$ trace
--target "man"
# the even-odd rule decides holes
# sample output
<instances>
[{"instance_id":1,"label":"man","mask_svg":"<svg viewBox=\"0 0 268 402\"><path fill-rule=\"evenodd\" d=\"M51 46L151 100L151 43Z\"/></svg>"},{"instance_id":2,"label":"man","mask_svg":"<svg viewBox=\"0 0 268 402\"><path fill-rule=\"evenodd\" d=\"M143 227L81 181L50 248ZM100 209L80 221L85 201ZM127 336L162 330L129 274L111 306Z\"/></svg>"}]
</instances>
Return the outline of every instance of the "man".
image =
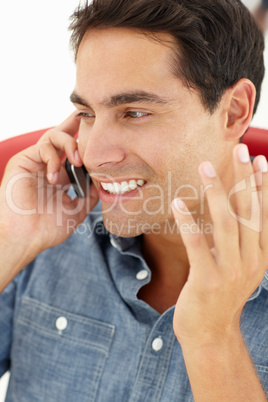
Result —
<instances>
[{"instance_id":1,"label":"man","mask_svg":"<svg viewBox=\"0 0 268 402\"><path fill-rule=\"evenodd\" d=\"M249 125L258 102L263 74L263 38L252 17L240 1L160 0L97 0L75 11L71 26L77 69L77 80L71 99L77 110L62 124L46 133L37 144L12 158L7 167L1 188L0 231L2 264L1 277L1 373L11 370L7 400L35 401L266 401L265 392L268 386L267 330L268 278L265 274L268 260L267 221L268 174L266 157L258 156L251 165L247 147L239 142ZM64 153L75 166L85 165L93 180L88 197L71 199L65 192L68 181L61 160ZM95 207L100 199L102 214ZM79 129L79 144L73 137Z\"/></svg>"}]
</instances>

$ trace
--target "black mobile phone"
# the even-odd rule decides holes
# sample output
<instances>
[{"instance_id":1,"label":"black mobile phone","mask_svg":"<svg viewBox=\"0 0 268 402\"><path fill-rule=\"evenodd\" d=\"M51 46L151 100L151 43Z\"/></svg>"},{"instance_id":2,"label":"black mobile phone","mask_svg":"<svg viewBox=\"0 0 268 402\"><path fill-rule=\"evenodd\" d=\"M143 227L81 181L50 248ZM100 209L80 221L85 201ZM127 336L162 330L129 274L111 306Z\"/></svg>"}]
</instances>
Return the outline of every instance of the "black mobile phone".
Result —
<instances>
[{"instance_id":1,"label":"black mobile phone","mask_svg":"<svg viewBox=\"0 0 268 402\"><path fill-rule=\"evenodd\" d=\"M65 164L65 168L73 188L76 194L79 198L83 198L88 194L90 186L92 182L89 174L83 164L81 167L77 167L73 165L72 165L68 159L66 159Z\"/></svg>"}]
</instances>

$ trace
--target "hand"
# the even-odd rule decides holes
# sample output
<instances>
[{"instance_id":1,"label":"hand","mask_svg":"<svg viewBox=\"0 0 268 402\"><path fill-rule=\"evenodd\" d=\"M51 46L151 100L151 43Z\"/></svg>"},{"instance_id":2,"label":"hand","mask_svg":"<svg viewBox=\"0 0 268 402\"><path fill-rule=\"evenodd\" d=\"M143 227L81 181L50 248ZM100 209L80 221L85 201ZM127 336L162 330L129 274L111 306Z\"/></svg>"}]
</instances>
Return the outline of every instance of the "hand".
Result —
<instances>
[{"instance_id":1,"label":"hand","mask_svg":"<svg viewBox=\"0 0 268 402\"><path fill-rule=\"evenodd\" d=\"M70 184L66 172L62 163L61 159L65 153L72 164L76 166L82 166L82 161L78 152L76 140L73 138L79 128L79 122L74 113L57 127L46 132L36 144L14 156L8 163L0 190L0 244L14 245L14 252L20 248L29 255L29 261L45 249L59 244L66 240L72 233L76 226L82 223L89 211L97 204L98 196L95 187L91 186L90 196L86 199L72 199L66 194ZM71 221L71 226L67 223Z\"/></svg>"},{"instance_id":2,"label":"hand","mask_svg":"<svg viewBox=\"0 0 268 402\"><path fill-rule=\"evenodd\" d=\"M234 203L233 211L226 193L210 162L203 162L199 168L199 173L204 186L211 185L206 195L214 230L213 236L214 248L210 250L207 240L195 223L193 218L181 201L173 203L174 218L182 224L196 227L196 233L181 234L189 258L190 270L188 279L177 301L174 317L174 331L183 348L189 346L215 345L231 334L240 333L239 322L242 310L247 300L259 285L263 278L268 265L268 246L267 242L268 230L268 184L267 161L263 156L258 156L251 165L247 149L244 144L239 144L234 148L233 157L235 183L240 183L233 193Z\"/></svg>"}]
</instances>

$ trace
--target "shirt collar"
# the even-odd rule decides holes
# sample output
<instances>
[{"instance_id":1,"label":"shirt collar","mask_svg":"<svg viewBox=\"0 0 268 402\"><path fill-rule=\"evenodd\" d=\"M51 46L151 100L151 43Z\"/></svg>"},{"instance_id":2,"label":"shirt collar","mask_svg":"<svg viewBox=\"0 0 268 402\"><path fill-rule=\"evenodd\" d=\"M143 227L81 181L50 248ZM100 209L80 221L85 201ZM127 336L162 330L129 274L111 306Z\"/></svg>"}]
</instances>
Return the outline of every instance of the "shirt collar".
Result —
<instances>
[{"instance_id":1,"label":"shirt collar","mask_svg":"<svg viewBox=\"0 0 268 402\"><path fill-rule=\"evenodd\" d=\"M134 245L138 244L138 238L140 237L125 238L118 236L114 235L110 233L110 241L113 246L117 249L122 252L125 252L131 249Z\"/></svg>"},{"instance_id":2,"label":"shirt collar","mask_svg":"<svg viewBox=\"0 0 268 402\"><path fill-rule=\"evenodd\" d=\"M257 298L260 294L262 290L263 289L267 291L268 291L268 270L267 270L262 281L258 287L248 300L249 301L251 301Z\"/></svg>"},{"instance_id":3,"label":"shirt collar","mask_svg":"<svg viewBox=\"0 0 268 402\"><path fill-rule=\"evenodd\" d=\"M139 250L139 253L142 258L140 247L140 237L142 236L131 238L124 238L110 234L110 240L112 245L116 248L123 253L128 251L132 251L135 247L137 254L137 250ZM262 290L263 289L267 291L268 291L268 270L267 270L262 281L258 287L250 297L247 301L251 301L257 298L260 294Z\"/></svg>"},{"instance_id":4,"label":"shirt collar","mask_svg":"<svg viewBox=\"0 0 268 402\"><path fill-rule=\"evenodd\" d=\"M141 236L133 237L129 238L125 238L118 236L109 233L110 239L111 244L122 253L130 251L134 251L135 248L135 254L139 254L141 257L140 242ZM267 291L268 291L268 270L267 270L262 281L258 287L250 297L247 301L251 301L257 298L263 289ZM103 219L102 214L99 214L94 221L95 225L101 222L103 223Z\"/></svg>"}]
</instances>

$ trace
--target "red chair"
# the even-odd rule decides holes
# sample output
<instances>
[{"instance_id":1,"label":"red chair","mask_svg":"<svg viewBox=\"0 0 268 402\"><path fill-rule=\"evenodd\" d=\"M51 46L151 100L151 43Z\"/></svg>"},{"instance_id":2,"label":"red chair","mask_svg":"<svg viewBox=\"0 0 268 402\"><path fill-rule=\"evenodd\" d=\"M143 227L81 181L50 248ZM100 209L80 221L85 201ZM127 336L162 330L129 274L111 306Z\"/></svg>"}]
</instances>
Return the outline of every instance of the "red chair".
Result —
<instances>
[{"instance_id":1,"label":"red chair","mask_svg":"<svg viewBox=\"0 0 268 402\"><path fill-rule=\"evenodd\" d=\"M17 136L0 142L0 183L2 178L6 164L11 157L22 150L36 143L38 140L48 129L40 130ZM251 127L244 136L242 142L248 145L251 156L255 156L261 154L266 156L268 160L268 129L263 129L255 128Z\"/></svg>"},{"instance_id":2,"label":"red chair","mask_svg":"<svg viewBox=\"0 0 268 402\"><path fill-rule=\"evenodd\" d=\"M242 142L246 144L248 146L249 150L251 156L264 155L268 160L268 129L262 129L251 127L250 127L246 134L243 137Z\"/></svg>"}]
</instances>

